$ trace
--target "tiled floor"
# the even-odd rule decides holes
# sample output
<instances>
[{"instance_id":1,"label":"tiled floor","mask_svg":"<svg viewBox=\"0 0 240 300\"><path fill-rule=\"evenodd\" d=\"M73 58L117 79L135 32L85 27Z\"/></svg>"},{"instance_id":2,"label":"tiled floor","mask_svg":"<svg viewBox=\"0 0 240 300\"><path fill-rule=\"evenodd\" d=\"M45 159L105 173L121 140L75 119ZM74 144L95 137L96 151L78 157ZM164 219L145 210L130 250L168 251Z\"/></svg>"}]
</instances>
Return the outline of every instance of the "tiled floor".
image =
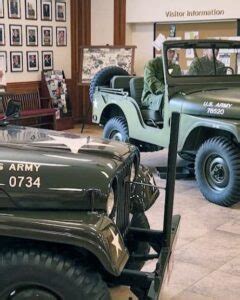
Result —
<instances>
[{"instance_id":1,"label":"tiled floor","mask_svg":"<svg viewBox=\"0 0 240 300\"><path fill-rule=\"evenodd\" d=\"M165 287L162 300L208 300L212 299L223 300L240 300L240 204L230 208L225 208L217 206L206 201L199 191L195 180L177 180L175 191L175 204L174 211L182 217L179 237L175 252L174 267L170 280ZM142 154L142 163L149 166L155 173L156 179L158 185L164 185L164 181L157 176L154 167L160 165L166 164L167 151L158 151L160 152ZM154 228L161 226L161 214L163 210L164 195L162 194L154 205L147 213L151 226ZM124 300L130 297L136 298L130 294L129 289L125 287L119 287L111 290L112 296L114 300ZM97 127L87 126L83 135L100 136L102 131ZM154 261L144 266L145 270L153 270L154 266ZM73 131L77 133L81 133L78 126ZM180 165L183 162L179 160Z\"/></svg>"}]
</instances>

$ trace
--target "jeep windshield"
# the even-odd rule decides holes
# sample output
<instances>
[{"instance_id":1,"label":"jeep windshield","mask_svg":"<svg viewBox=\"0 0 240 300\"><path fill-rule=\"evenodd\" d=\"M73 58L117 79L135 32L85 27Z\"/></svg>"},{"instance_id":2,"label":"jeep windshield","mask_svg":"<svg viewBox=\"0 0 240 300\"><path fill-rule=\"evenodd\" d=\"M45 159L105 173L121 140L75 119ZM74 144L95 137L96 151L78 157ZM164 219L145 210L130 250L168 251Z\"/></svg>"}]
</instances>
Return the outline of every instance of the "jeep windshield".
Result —
<instances>
[{"instance_id":1,"label":"jeep windshield","mask_svg":"<svg viewBox=\"0 0 240 300\"><path fill-rule=\"evenodd\" d=\"M240 83L240 42L236 41L216 40L192 40L186 41L168 41L164 43L165 67L167 80L171 83L177 80L182 83L197 83L236 82Z\"/></svg>"}]
</instances>

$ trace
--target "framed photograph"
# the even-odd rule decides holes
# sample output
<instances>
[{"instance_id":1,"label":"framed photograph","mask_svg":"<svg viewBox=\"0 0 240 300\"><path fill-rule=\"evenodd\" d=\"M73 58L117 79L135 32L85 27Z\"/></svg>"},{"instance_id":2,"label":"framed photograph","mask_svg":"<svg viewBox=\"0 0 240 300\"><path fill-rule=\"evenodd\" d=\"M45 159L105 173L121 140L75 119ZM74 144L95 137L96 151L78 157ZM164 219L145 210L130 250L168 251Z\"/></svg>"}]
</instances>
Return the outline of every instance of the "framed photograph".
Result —
<instances>
[{"instance_id":1,"label":"framed photograph","mask_svg":"<svg viewBox=\"0 0 240 300\"><path fill-rule=\"evenodd\" d=\"M33 20L37 20L37 0L25 0L25 19Z\"/></svg>"},{"instance_id":2,"label":"framed photograph","mask_svg":"<svg viewBox=\"0 0 240 300\"><path fill-rule=\"evenodd\" d=\"M10 53L11 70L13 72L22 72L23 70L23 52L19 51L13 51L11 52Z\"/></svg>"},{"instance_id":3,"label":"framed photograph","mask_svg":"<svg viewBox=\"0 0 240 300\"><path fill-rule=\"evenodd\" d=\"M2 68L6 73L7 71L7 51L0 51L0 69Z\"/></svg>"},{"instance_id":4,"label":"framed photograph","mask_svg":"<svg viewBox=\"0 0 240 300\"><path fill-rule=\"evenodd\" d=\"M13 46L22 46L22 26L20 25L9 25L10 41L10 45Z\"/></svg>"},{"instance_id":5,"label":"framed photograph","mask_svg":"<svg viewBox=\"0 0 240 300\"><path fill-rule=\"evenodd\" d=\"M53 44L53 28L50 26L42 26L41 29L42 42L42 46L52 46Z\"/></svg>"},{"instance_id":6,"label":"framed photograph","mask_svg":"<svg viewBox=\"0 0 240 300\"><path fill-rule=\"evenodd\" d=\"M21 11L20 0L8 0L8 14L9 18L20 19L21 17Z\"/></svg>"},{"instance_id":7,"label":"framed photograph","mask_svg":"<svg viewBox=\"0 0 240 300\"><path fill-rule=\"evenodd\" d=\"M4 18L4 0L0 0L0 18Z\"/></svg>"},{"instance_id":8,"label":"framed photograph","mask_svg":"<svg viewBox=\"0 0 240 300\"><path fill-rule=\"evenodd\" d=\"M169 29L169 37L176 37L176 25L174 24L170 24Z\"/></svg>"},{"instance_id":9,"label":"framed photograph","mask_svg":"<svg viewBox=\"0 0 240 300\"><path fill-rule=\"evenodd\" d=\"M43 70L52 70L53 68L53 51L42 51L42 66Z\"/></svg>"},{"instance_id":10,"label":"framed photograph","mask_svg":"<svg viewBox=\"0 0 240 300\"><path fill-rule=\"evenodd\" d=\"M45 20L50 21L52 20L52 0L41 0L41 20Z\"/></svg>"},{"instance_id":11,"label":"framed photograph","mask_svg":"<svg viewBox=\"0 0 240 300\"><path fill-rule=\"evenodd\" d=\"M5 25L4 24L0 24L0 44L1 46L5 45Z\"/></svg>"},{"instance_id":12,"label":"framed photograph","mask_svg":"<svg viewBox=\"0 0 240 300\"><path fill-rule=\"evenodd\" d=\"M26 55L27 57L26 56L27 62L27 69L29 72L34 71L38 71L39 69L39 60L38 51L27 51Z\"/></svg>"},{"instance_id":13,"label":"framed photograph","mask_svg":"<svg viewBox=\"0 0 240 300\"><path fill-rule=\"evenodd\" d=\"M56 42L57 46L67 46L67 27L56 27Z\"/></svg>"},{"instance_id":14,"label":"framed photograph","mask_svg":"<svg viewBox=\"0 0 240 300\"><path fill-rule=\"evenodd\" d=\"M100 70L105 67L112 66L117 66L122 68L132 75L134 72L134 66L135 50L136 46L111 46L102 45L98 46L84 46L80 47L79 51L80 65L80 85L89 85L92 79L95 75Z\"/></svg>"},{"instance_id":15,"label":"framed photograph","mask_svg":"<svg viewBox=\"0 0 240 300\"><path fill-rule=\"evenodd\" d=\"M26 45L29 46L38 46L38 27L36 26L26 26Z\"/></svg>"},{"instance_id":16,"label":"framed photograph","mask_svg":"<svg viewBox=\"0 0 240 300\"><path fill-rule=\"evenodd\" d=\"M66 20L66 2L64 1L56 1L55 8L55 17L56 21L61 21L65 22Z\"/></svg>"}]
</instances>

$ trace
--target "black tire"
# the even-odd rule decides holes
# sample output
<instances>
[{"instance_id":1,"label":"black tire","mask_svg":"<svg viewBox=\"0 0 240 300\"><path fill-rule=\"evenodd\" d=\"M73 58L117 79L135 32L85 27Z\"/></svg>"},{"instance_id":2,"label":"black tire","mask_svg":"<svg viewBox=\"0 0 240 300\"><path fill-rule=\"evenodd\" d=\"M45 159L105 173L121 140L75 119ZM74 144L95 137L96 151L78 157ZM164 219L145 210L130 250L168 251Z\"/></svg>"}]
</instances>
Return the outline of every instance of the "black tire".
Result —
<instances>
[{"instance_id":1,"label":"black tire","mask_svg":"<svg viewBox=\"0 0 240 300\"><path fill-rule=\"evenodd\" d=\"M137 242L130 241L128 244L128 249L130 254L142 255L146 255L150 252L150 247L149 243L145 242ZM145 214L143 213L135 213L132 218L130 227L136 227L146 229L150 229L150 226L147 218ZM141 270L141 269L145 263L145 261L141 261L132 259L130 258L127 264L126 268L136 270Z\"/></svg>"},{"instance_id":2,"label":"black tire","mask_svg":"<svg viewBox=\"0 0 240 300\"><path fill-rule=\"evenodd\" d=\"M200 190L206 199L211 202L223 206L230 206L240 201L240 153L238 148L229 140L223 137L215 137L206 141L200 148L197 153L195 163L195 174Z\"/></svg>"},{"instance_id":3,"label":"black tire","mask_svg":"<svg viewBox=\"0 0 240 300\"><path fill-rule=\"evenodd\" d=\"M89 92L90 101L93 102L93 96L95 92L97 86L109 86L111 80L113 76L120 75L129 75L129 73L125 70L122 68L115 66L110 66L102 69L94 75L93 79L91 80Z\"/></svg>"},{"instance_id":4,"label":"black tire","mask_svg":"<svg viewBox=\"0 0 240 300\"><path fill-rule=\"evenodd\" d=\"M107 286L98 273L70 258L65 257L50 251L31 248L21 248L17 249L8 249L0 251L0 300L33 300L37 299L46 300L61 300L92 299L110 299L110 295Z\"/></svg>"},{"instance_id":5,"label":"black tire","mask_svg":"<svg viewBox=\"0 0 240 300\"><path fill-rule=\"evenodd\" d=\"M129 140L128 128L127 123L124 117L120 117L118 116L110 119L106 124L103 131L103 137L107 139L111 139L123 142L128 142Z\"/></svg>"},{"instance_id":6,"label":"black tire","mask_svg":"<svg viewBox=\"0 0 240 300\"><path fill-rule=\"evenodd\" d=\"M190 154L186 152L178 152L179 157L183 159L184 160L192 162L196 161L195 160L195 156Z\"/></svg>"}]
</instances>

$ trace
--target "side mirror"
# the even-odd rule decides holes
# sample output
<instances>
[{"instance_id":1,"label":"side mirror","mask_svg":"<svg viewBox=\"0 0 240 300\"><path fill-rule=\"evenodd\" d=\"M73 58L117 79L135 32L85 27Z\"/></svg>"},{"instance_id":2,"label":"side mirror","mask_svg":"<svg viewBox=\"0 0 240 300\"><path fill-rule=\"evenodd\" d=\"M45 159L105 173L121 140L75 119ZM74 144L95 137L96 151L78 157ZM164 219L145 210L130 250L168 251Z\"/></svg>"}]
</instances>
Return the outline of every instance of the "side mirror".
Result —
<instances>
[{"instance_id":1,"label":"side mirror","mask_svg":"<svg viewBox=\"0 0 240 300\"><path fill-rule=\"evenodd\" d=\"M8 101L6 110L5 114L6 118L10 118L9 117L15 118L19 117L20 105L21 104L11 99L8 100L10 101Z\"/></svg>"}]
</instances>

